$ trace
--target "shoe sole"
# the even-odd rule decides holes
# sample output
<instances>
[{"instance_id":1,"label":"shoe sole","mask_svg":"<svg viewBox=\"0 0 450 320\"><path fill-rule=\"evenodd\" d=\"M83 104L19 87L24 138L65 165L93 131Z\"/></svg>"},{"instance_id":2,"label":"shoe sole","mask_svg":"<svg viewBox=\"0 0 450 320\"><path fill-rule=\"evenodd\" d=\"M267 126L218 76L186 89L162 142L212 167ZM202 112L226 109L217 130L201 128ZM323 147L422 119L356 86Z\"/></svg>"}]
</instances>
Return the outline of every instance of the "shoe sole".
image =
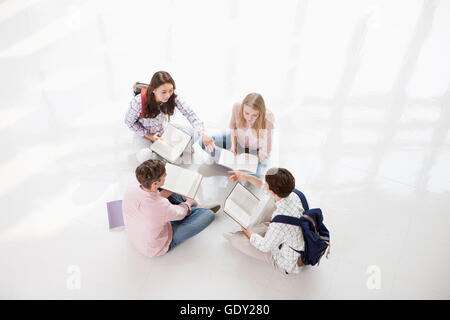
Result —
<instances>
[{"instance_id":1,"label":"shoe sole","mask_svg":"<svg viewBox=\"0 0 450 320\"><path fill-rule=\"evenodd\" d=\"M221 207L220 205L217 205L211 208L208 209L212 211L214 211L212 212L217 213Z\"/></svg>"}]
</instances>

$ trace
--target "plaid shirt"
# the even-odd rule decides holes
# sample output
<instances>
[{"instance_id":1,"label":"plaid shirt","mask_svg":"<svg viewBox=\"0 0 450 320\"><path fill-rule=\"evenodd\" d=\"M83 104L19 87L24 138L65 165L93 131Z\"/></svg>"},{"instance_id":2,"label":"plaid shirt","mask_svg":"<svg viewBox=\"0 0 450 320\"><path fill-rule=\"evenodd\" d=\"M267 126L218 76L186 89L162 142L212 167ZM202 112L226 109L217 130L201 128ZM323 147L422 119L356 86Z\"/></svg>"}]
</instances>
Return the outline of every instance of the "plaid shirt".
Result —
<instances>
[{"instance_id":1,"label":"plaid shirt","mask_svg":"<svg viewBox=\"0 0 450 320\"><path fill-rule=\"evenodd\" d=\"M282 223L270 223L266 233L263 238L259 234L253 233L250 238L250 243L255 247L263 252L267 252L271 251L273 257L277 265L289 273L297 273L301 270L297 265L297 261L300 254L293 250L291 247L300 251L304 250L304 243L302 231L299 227ZM276 203L276 209L272 215L272 219L277 215L281 214L300 218L304 211L301 201L297 195L293 192L287 197L282 199ZM278 246L283 243L281 250Z\"/></svg>"},{"instance_id":2,"label":"plaid shirt","mask_svg":"<svg viewBox=\"0 0 450 320\"><path fill-rule=\"evenodd\" d=\"M141 95L137 94L129 103L129 108L125 117L125 124L137 134L144 137L147 131L150 135L162 134L167 126L168 120L168 115L161 112L154 118L141 118L140 115L142 110ZM196 129L199 134L204 128L203 124L190 107L178 97L175 99L176 107L188 120L195 129Z\"/></svg>"}]
</instances>

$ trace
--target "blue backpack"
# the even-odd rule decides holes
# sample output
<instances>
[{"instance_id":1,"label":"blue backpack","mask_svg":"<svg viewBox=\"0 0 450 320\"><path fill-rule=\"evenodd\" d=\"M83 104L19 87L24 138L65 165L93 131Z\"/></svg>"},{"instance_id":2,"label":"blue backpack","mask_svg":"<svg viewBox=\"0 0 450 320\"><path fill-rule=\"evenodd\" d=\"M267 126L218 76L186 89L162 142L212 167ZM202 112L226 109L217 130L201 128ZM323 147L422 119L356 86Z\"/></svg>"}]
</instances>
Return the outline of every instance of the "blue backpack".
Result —
<instances>
[{"instance_id":1,"label":"blue backpack","mask_svg":"<svg viewBox=\"0 0 450 320\"><path fill-rule=\"evenodd\" d=\"M303 235L305 246L303 251L299 251L292 248L291 249L301 254L301 259L298 260L298 266L309 265L319 265L321 257L323 256L328 247L328 251L326 255L327 259L330 252L330 248L329 231L323 223L323 217L321 209L317 208L313 209L309 209L308 203L305 196L301 191L294 189L293 191L298 195L302 203L304 210L303 216L299 218L285 215L277 215L272 219L271 223L283 223L298 226L301 228Z\"/></svg>"}]
</instances>

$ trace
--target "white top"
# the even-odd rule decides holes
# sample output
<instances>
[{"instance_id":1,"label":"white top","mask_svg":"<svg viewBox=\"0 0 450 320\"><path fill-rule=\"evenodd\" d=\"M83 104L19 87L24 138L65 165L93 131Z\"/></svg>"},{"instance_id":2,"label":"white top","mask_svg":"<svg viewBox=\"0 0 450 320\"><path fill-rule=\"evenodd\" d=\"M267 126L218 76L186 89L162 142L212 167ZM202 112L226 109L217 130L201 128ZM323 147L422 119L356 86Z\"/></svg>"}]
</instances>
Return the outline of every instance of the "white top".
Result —
<instances>
[{"instance_id":1,"label":"white top","mask_svg":"<svg viewBox=\"0 0 450 320\"><path fill-rule=\"evenodd\" d=\"M301 270L296 263L300 255L290 247L300 251L304 250L304 241L302 232L300 227L282 223L270 223L267 232L263 238L259 234L253 233L250 238L250 242L253 246L261 251L266 252L271 251L272 255L278 266L290 273L297 273ZM300 198L293 192L288 196L275 203L276 209L272 215L272 219L279 214L296 217L300 218L304 211ZM284 244L280 250L279 246L282 242Z\"/></svg>"}]
</instances>

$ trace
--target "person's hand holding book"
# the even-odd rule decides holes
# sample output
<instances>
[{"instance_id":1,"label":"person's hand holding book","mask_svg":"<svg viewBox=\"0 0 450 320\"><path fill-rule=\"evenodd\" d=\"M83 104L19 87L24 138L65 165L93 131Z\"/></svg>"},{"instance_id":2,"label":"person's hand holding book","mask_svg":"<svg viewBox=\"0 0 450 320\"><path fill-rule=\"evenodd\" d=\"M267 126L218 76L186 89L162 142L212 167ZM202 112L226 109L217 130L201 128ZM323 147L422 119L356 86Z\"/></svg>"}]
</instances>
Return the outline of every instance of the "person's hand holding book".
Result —
<instances>
[{"instance_id":1,"label":"person's hand holding book","mask_svg":"<svg viewBox=\"0 0 450 320\"><path fill-rule=\"evenodd\" d=\"M152 141L154 142L158 140L164 141L164 138L163 138L158 134L154 135L152 135L152 139L153 139Z\"/></svg>"},{"instance_id":2,"label":"person's hand holding book","mask_svg":"<svg viewBox=\"0 0 450 320\"><path fill-rule=\"evenodd\" d=\"M191 207L194 206L198 205L198 204L195 200L188 198L185 199L187 200L183 203L187 203L189 206L188 213L185 215L188 216L192 213L192 211Z\"/></svg>"},{"instance_id":3,"label":"person's hand holding book","mask_svg":"<svg viewBox=\"0 0 450 320\"><path fill-rule=\"evenodd\" d=\"M250 239L251 235L252 235L252 231L249 229L245 229L245 228L241 226L241 228L245 235Z\"/></svg>"},{"instance_id":4,"label":"person's hand holding book","mask_svg":"<svg viewBox=\"0 0 450 320\"><path fill-rule=\"evenodd\" d=\"M152 141L153 142L157 141L158 140L163 140L161 141L165 140L158 134L152 135L147 132L145 135L145 139L146 138Z\"/></svg>"},{"instance_id":5,"label":"person's hand holding book","mask_svg":"<svg viewBox=\"0 0 450 320\"><path fill-rule=\"evenodd\" d=\"M186 198L186 203L188 203L191 207L194 206L198 206L198 204L196 200L190 198Z\"/></svg>"}]
</instances>

